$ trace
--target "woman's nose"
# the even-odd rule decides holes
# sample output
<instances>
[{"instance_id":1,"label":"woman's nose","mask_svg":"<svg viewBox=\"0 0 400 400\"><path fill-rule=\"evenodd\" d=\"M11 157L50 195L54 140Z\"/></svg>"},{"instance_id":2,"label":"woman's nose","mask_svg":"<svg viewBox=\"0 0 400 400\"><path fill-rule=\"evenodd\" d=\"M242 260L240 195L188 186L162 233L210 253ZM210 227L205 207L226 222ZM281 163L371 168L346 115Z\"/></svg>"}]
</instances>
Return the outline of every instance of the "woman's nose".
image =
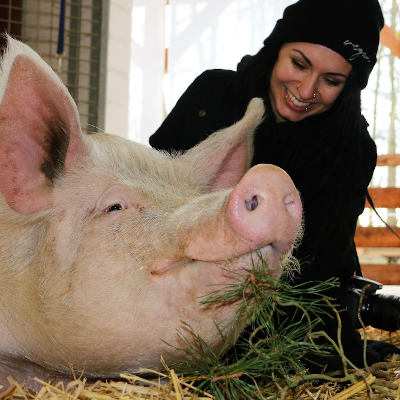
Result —
<instances>
[{"instance_id":1,"label":"woman's nose","mask_svg":"<svg viewBox=\"0 0 400 400\"><path fill-rule=\"evenodd\" d=\"M318 77L310 74L309 76L305 77L304 78L300 83L298 87L298 89L299 95L301 100L312 100L315 98L316 94L318 91Z\"/></svg>"}]
</instances>

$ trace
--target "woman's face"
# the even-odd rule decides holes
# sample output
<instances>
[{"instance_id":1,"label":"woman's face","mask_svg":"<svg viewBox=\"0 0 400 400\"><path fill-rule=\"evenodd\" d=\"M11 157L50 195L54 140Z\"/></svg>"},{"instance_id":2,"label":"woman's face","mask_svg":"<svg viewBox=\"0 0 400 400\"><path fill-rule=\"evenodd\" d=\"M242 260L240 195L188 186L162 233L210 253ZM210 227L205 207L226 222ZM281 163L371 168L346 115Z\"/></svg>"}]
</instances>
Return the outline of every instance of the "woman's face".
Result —
<instances>
[{"instance_id":1,"label":"woman's face","mask_svg":"<svg viewBox=\"0 0 400 400\"><path fill-rule=\"evenodd\" d=\"M313 115L321 113L329 109L333 104L343 89L352 67L341 55L322 45L300 42L283 44L272 72L270 84L270 95L272 106L278 122L286 120L296 122Z\"/></svg>"}]
</instances>

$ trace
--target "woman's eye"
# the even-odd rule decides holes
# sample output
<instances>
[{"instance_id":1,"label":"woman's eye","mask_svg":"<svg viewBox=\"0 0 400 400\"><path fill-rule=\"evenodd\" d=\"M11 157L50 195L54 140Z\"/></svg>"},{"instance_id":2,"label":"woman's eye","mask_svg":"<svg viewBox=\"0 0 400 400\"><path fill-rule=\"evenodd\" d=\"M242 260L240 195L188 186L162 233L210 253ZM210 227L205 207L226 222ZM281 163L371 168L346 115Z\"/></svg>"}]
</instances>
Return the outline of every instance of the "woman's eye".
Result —
<instances>
[{"instance_id":1,"label":"woman's eye","mask_svg":"<svg viewBox=\"0 0 400 400\"><path fill-rule=\"evenodd\" d=\"M329 78L325 78L326 83L330 86L338 86L342 84L344 82L335 79Z\"/></svg>"},{"instance_id":2,"label":"woman's eye","mask_svg":"<svg viewBox=\"0 0 400 400\"><path fill-rule=\"evenodd\" d=\"M105 209L105 213L110 213L123 210L124 208L120 203L116 203L111 205Z\"/></svg>"},{"instance_id":3,"label":"woman's eye","mask_svg":"<svg viewBox=\"0 0 400 400\"><path fill-rule=\"evenodd\" d=\"M301 61L295 58L292 58L291 60L293 65L298 69L300 70L304 70L306 67Z\"/></svg>"}]
</instances>

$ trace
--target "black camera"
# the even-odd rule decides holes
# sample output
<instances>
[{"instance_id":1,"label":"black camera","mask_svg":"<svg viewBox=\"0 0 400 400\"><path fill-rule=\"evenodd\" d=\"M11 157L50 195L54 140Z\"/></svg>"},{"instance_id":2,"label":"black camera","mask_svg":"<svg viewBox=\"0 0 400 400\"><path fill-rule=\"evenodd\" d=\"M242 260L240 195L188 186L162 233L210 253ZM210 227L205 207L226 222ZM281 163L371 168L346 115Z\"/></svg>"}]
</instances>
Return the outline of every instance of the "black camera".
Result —
<instances>
[{"instance_id":1,"label":"black camera","mask_svg":"<svg viewBox=\"0 0 400 400\"><path fill-rule=\"evenodd\" d=\"M376 293L376 291L382 288L382 284L378 282L358 276L353 276L350 281L346 293L345 305L348 311L356 328L361 328L363 323L364 326L370 326L388 331L395 331L400 329L400 297L391 295Z\"/></svg>"}]
</instances>

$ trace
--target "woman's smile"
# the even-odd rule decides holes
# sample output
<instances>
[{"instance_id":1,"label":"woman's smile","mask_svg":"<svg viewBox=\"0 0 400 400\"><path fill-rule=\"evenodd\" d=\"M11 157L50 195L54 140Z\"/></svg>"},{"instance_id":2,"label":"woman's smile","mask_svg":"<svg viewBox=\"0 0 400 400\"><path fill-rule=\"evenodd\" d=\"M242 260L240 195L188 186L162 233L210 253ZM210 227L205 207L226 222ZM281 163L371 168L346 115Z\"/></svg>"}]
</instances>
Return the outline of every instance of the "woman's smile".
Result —
<instances>
[{"instance_id":1,"label":"woman's smile","mask_svg":"<svg viewBox=\"0 0 400 400\"><path fill-rule=\"evenodd\" d=\"M291 108L293 110L297 112L307 112L317 103L314 101L307 101L309 102L300 99L293 94L287 87L284 87L284 93L285 91L284 97L286 101L287 106Z\"/></svg>"}]
</instances>

